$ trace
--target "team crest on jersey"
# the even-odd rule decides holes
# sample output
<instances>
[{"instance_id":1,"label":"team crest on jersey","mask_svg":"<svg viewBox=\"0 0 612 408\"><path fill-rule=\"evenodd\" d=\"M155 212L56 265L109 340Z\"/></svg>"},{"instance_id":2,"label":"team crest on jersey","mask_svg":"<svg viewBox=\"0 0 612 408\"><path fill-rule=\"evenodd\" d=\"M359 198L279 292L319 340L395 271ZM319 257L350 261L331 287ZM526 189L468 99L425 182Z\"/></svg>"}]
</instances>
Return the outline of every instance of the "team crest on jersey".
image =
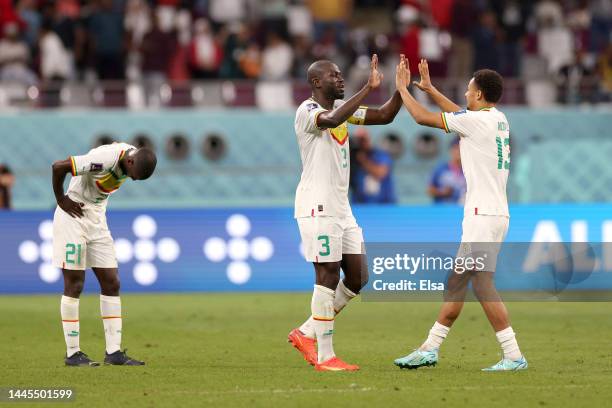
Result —
<instances>
[{"instance_id":1,"label":"team crest on jersey","mask_svg":"<svg viewBox=\"0 0 612 408\"><path fill-rule=\"evenodd\" d=\"M103 164L101 163L91 163L90 166L90 172L92 172L101 171L103 168Z\"/></svg>"},{"instance_id":2,"label":"team crest on jersey","mask_svg":"<svg viewBox=\"0 0 612 408\"><path fill-rule=\"evenodd\" d=\"M453 115L456 115L454 116L464 114L466 113L466 110L464 109L459 111L453 112Z\"/></svg>"},{"instance_id":3,"label":"team crest on jersey","mask_svg":"<svg viewBox=\"0 0 612 408\"><path fill-rule=\"evenodd\" d=\"M348 127L346 122L345 122L333 129L329 129L331 135L341 146L345 143L348 138Z\"/></svg>"}]
</instances>

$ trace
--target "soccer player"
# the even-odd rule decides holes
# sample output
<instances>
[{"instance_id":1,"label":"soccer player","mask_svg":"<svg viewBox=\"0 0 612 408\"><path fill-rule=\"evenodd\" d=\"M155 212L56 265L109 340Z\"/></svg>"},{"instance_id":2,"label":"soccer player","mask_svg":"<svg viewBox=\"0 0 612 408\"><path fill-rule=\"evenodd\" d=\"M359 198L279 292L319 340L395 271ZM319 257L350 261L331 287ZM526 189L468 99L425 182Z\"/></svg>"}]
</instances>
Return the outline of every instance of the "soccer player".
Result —
<instances>
[{"instance_id":1,"label":"soccer player","mask_svg":"<svg viewBox=\"0 0 612 408\"><path fill-rule=\"evenodd\" d=\"M114 245L106 220L107 198L119 188L128 177L134 180L145 180L153 174L157 160L154 152L148 148L137 149L127 143L113 143L90 150L85 156L70 156L67 160L53 162L53 188L57 203L53 221L53 265L62 269L64 280L64 293L61 299L61 316L67 350L65 361L66 366L96 366L100 365L82 352L79 345L79 297L82 291L86 268L92 268L101 286L100 307L106 341L105 364L116 365L145 365L140 361L130 358L125 351L121 351L122 317L119 290L118 266L115 254ZM69 172L72 176L66 195L63 186L65 178Z\"/></svg>"},{"instance_id":2,"label":"soccer player","mask_svg":"<svg viewBox=\"0 0 612 408\"><path fill-rule=\"evenodd\" d=\"M505 238L509 223L506 187L510 164L509 127L507 117L495 107L501 97L503 89L503 79L497 72L486 69L477 71L469 82L466 94L467 110L463 110L443 95L431 84L427 61L421 60L419 66L421 81L416 86L428 94L439 107L443 113L430 112L415 100L408 90L410 82L410 71L406 60L402 60L396 70L396 86L408 111L418 124L443 129L448 133L455 132L460 135L460 146L461 162L467 185L461 243L458 256L479 254L487 257L483 270L450 274L445 301L427 339L417 350L406 356L395 360L395 364L402 368L415 368L437 364L438 350L461 311L468 283L471 281L474 292L495 332L502 349L503 356L500 362L482 371L511 371L527 369L528 364L520 350L505 306L495 288L493 279L499 247Z\"/></svg>"},{"instance_id":3,"label":"soccer player","mask_svg":"<svg viewBox=\"0 0 612 408\"><path fill-rule=\"evenodd\" d=\"M319 371L357 371L358 366L348 364L336 357L333 348L332 339L335 316L358 294L367 281L368 273L365 261L362 230L357 224L350 207L348 197L350 167L349 142L347 122L360 125L388 124L392 121L401 107L401 99L397 91L381 108L370 108L360 105L370 91L380 86L383 76L378 70L378 55L372 55L369 78L365 86L347 101L342 101L344 94L344 79L337 65L327 60L316 61L308 69L307 78L312 90L312 97L304 101L296 110L295 127L303 168L295 199L295 214L300 232L306 260L313 263L316 277L311 305L311 317L298 328L291 331L288 337L290 343ZM344 273L344 279L340 281L340 268Z\"/></svg>"}]
</instances>

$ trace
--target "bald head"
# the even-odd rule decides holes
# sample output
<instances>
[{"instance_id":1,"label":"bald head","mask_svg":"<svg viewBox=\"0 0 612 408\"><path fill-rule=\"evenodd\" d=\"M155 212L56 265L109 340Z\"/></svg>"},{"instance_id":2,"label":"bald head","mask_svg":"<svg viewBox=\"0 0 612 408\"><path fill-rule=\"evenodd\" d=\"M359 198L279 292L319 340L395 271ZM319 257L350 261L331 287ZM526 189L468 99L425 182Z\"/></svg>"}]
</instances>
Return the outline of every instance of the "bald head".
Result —
<instances>
[{"instance_id":1,"label":"bald head","mask_svg":"<svg viewBox=\"0 0 612 408\"><path fill-rule=\"evenodd\" d=\"M133 160L132 169L132 173L131 177L136 180L144 180L149 178L153 173L155 169L157 161L156 155L152 149L145 147L136 150L131 156Z\"/></svg>"},{"instance_id":2,"label":"bald head","mask_svg":"<svg viewBox=\"0 0 612 408\"><path fill-rule=\"evenodd\" d=\"M322 79L326 72L332 70L336 67L334 63L328 60L318 60L310 65L307 71L307 80L310 85L313 86L313 81L316 79Z\"/></svg>"}]
</instances>

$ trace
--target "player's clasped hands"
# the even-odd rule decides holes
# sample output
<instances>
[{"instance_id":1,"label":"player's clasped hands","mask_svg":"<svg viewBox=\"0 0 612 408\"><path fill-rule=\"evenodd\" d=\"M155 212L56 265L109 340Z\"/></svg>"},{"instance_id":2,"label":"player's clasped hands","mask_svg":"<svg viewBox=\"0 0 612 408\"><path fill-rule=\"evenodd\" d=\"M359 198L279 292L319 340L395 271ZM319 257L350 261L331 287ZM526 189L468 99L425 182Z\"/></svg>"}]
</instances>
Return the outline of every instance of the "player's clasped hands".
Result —
<instances>
[{"instance_id":1,"label":"player's clasped hands","mask_svg":"<svg viewBox=\"0 0 612 408\"><path fill-rule=\"evenodd\" d=\"M81 202L80 204L72 200L66 195L64 195L61 200L58 201L58 206L67 213L74 218L80 218L84 215Z\"/></svg>"}]
</instances>

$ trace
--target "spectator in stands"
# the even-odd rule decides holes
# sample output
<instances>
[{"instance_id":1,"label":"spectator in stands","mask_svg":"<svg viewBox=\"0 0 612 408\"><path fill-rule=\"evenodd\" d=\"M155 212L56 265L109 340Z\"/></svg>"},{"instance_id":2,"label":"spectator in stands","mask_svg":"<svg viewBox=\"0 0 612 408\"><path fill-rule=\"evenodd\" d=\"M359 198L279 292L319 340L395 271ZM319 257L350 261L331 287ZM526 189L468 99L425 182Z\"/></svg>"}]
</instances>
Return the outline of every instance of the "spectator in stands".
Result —
<instances>
[{"instance_id":1,"label":"spectator in stands","mask_svg":"<svg viewBox=\"0 0 612 408\"><path fill-rule=\"evenodd\" d=\"M151 16L151 10L146 0L128 0L126 6L126 10L124 18L124 23L125 29L128 34L130 45L135 49L139 48L146 33L150 31L153 24Z\"/></svg>"},{"instance_id":2,"label":"spectator in stands","mask_svg":"<svg viewBox=\"0 0 612 408\"><path fill-rule=\"evenodd\" d=\"M269 31L267 37L267 43L262 53L262 65L261 78L265 80L279 80L286 79L290 73L293 61L293 50L285 40L275 31Z\"/></svg>"},{"instance_id":3,"label":"spectator in stands","mask_svg":"<svg viewBox=\"0 0 612 408\"><path fill-rule=\"evenodd\" d=\"M117 12L113 8L113 0L97 0L92 13L86 20L86 24L90 47L92 54L92 62L99 79L105 80L125 79L124 47L124 36L123 15Z\"/></svg>"},{"instance_id":4,"label":"spectator in stands","mask_svg":"<svg viewBox=\"0 0 612 408\"><path fill-rule=\"evenodd\" d=\"M0 163L0 209L12 209L11 200L11 190L14 183L14 177L9 167Z\"/></svg>"},{"instance_id":5,"label":"spectator in stands","mask_svg":"<svg viewBox=\"0 0 612 408\"><path fill-rule=\"evenodd\" d=\"M37 82L36 76L29 67L28 63L30 59L30 52L26 43L19 39L19 30L17 22L12 22L4 25L4 37L0 41L0 80L18 83L28 86L33 85Z\"/></svg>"},{"instance_id":6,"label":"spectator in stands","mask_svg":"<svg viewBox=\"0 0 612 408\"><path fill-rule=\"evenodd\" d=\"M19 0L16 7L19 18L25 22L26 26L23 35L26 42L31 49L35 48L37 44L39 35L39 31L42 21L41 14L37 9L36 0Z\"/></svg>"},{"instance_id":7,"label":"spectator in stands","mask_svg":"<svg viewBox=\"0 0 612 408\"><path fill-rule=\"evenodd\" d=\"M193 78L214 78L218 76L220 67L223 59L223 52L214 35L211 30L210 24L207 20L202 18L195 21L194 26L194 34L190 46L190 65Z\"/></svg>"},{"instance_id":8,"label":"spectator in stands","mask_svg":"<svg viewBox=\"0 0 612 408\"><path fill-rule=\"evenodd\" d=\"M473 54L474 52L472 40L472 31L476 20L477 12L473 0L455 0L452 6L450 29L452 36L451 53L449 57L449 76L453 78L466 79L472 75L473 71Z\"/></svg>"},{"instance_id":9,"label":"spectator in stands","mask_svg":"<svg viewBox=\"0 0 612 408\"><path fill-rule=\"evenodd\" d=\"M341 48L346 44L347 36L348 20L353 12L353 0L308 0L306 2L314 21L314 38L316 43L322 40L325 34L331 31L335 34L334 38L336 46Z\"/></svg>"},{"instance_id":10,"label":"spectator in stands","mask_svg":"<svg viewBox=\"0 0 612 408\"><path fill-rule=\"evenodd\" d=\"M142 64L142 71L145 81L158 83L166 80L168 76L170 64L177 49L177 36L173 26L167 30L162 30L159 14L154 15L152 29L143 37L141 46Z\"/></svg>"},{"instance_id":11,"label":"spectator in stands","mask_svg":"<svg viewBox=\"0 0 612 408\"><path fill-rule=\"evenodd\" d=\"M266 27L267 30L279 33L284 37L288 31L288 24L287 17L289 10L289 1L285 0L258 0L258 7L257 7L262 26Z\"/></svg>"},{"instance_id":12,"label":"spectator in stands","mask_svg":"<svg viewBox=\"0 0 612 408\"><path fill-rule=\"evenodd\" d=\"M499 70L499 58L500 54L498 38L499 33L495 14L490 11L484 11L479 18L479 24L475 29L473 35L474 61L473 71L486 68L488 69Z\"/></svg>"},{"instance_id":13,"label":"spectator in stands","mask_svg":"<svg viewBox=\"0 0 612 408\"><path fill-rule=\"evenodd\" d=\"M208 12L213 23L220 25L242 22L246 19L247 13L247 0L209 0Z\"/></svg>"},{"instance_id":14,"label":"spectator in stands","mask_svg":"<svg viewBox=\"0 0 612 408\"><path fill-rule=\"evenodd\" d=\"M428 190L428 194L433 198L434 203L448 203L463 204L465 198L466 188L466 181L462 170L459 143L459 135L451 143L449 150L449 160L437 166L433 173Z\"/></svg>"},{"instance_id":15,"label":"spectator in stands","mask_svg":"<svg viewBox=\"0 0 612 408\"><path fill-rule=\"evenodd\" d=\"M85 46L86 38L85 29L81 22L80 13L81 9L78 0L59 0L53 5L49 5L49 8L45 14L45 18L52 18L52 29L60 38L65 49L68 54L73 66L73 74L75 74L79 68L83 68L86 64Z\"/></svg>"},{"instance_id":16,"label":"spectator in stands","mask_svg":"<svg viewBox=\"0 0 612 408\"><path fill-rule=\"evenodd\" d=\"M589 3L589 8L591 13L590 30L590 50L588 51L600 52L604 51L611 41L610 38L610 34L612 31L612 2L609 0L591 0Z\"/></svg>"},{"instance_id":17,"label":"spectator in stands","mask_svg":"<svg viewBox=\"0 0 612 408\"><path fill-rule=\"evenodd\" d=\"M221 65L220 74L220 78L233 78L237 79L246 77L243 66L244 56L251 41L251 28L246 24L239 23L230 25L227 29L222 29L220 36L225 39L220 43L224 44L223 49L223 61ZM253 74L256 68L249 72ZM258 66L255 63L250 65Z\"/></svg>"},{"instance_id":18,"label":"spectator in stands","mask_svg":"<svg viewBox=\"0 0 612 408\"><path fill-rule=\"evenodd\" d=\"M355 143L351 150L351 177L352 199L353 203L384 204L391 204L396 202L395 192L392 175L392 168L393 162L391 156L385 151L373 145L371 138L367 129L360 127L355 131Z\"/></svg>"},{"instance_id":19,"label":"spectator in stands","mask_svg":"<svg viewBox=\"0 0 612 408\"><path fill-rule=\"evenodd\" d=\"M515 1L514 0L495 2L498 6L495 10L497 14L497 18L502 27L501 35L500 54L500 63L499 72L505 77L515 77L519 76L522 59L522 42L526 34L526 28L527 20L531 6L528 0Z\"/></svg>"},{"instance_id":20,"label":"spectator in stands","mask_svg":"<svg viewBox=\"0 0 612 408\"><path fill-rule=\"evenodd\" d=\"M547 60L549 70L552 74L556 74L561 67L572 62L574 53L574 42L572 34L568 28L564 26L563 18L558 16L560 7L557 3L545 1L543 5L548 5L551 7L543 7L542 5L537 9L538 27L537 37L539 54Z\"/></svg>"},{"instance_id":21,"label":"spectator in stands","mask_svg":"<svg viewBox=\"0 0 612 408\"><path fill-rule=\"evenodd\" d=\"M577 104L585 102L593 102L596 90L593 83L588 83L588 77L594 74L593 69L586 63L584 51L577 49L573 61L561 67L557 76L557 80L561 88L565 92L560 94L561 102L569 104Z\"/></svg>"},{"instance_id":22,"label":"spectator in stands","mask_svg":"<svg viewBox=\"0 0 612 408\"><path fill-rule=\"evenodd\" d=\"M60 38L52 29L52 21L46 19L41 26L41 34L39 42L40 62L40 71L42 79L60 81L71 78L73 65L72 56L65 48Z\"/></svg>"},{"instance_id":23,"label":"spectator in stands","mask_svg":"<svg viewBox=\"0 0 612 408\"><path fill-rule=\"evenodd\" d=\"M292 76L295 77L301 78L305 76L308 67L312 62L315 59L312 54L312 45L308 37L304 35L300 35L293 38L294 64L292 71Z\"/></svg>"},{"instance_id":24,"label":"spectator in stands","mask_svg":"<svg viewBox=\"0 0 612 408\"><path fill-rule=\"evenodd\" d=\"M598 71L601 78L601 100L609 102L612 101L612 42L607 47L607 48L604 52L600 57L598 63Z\"/></svg>"}]
</instances>

